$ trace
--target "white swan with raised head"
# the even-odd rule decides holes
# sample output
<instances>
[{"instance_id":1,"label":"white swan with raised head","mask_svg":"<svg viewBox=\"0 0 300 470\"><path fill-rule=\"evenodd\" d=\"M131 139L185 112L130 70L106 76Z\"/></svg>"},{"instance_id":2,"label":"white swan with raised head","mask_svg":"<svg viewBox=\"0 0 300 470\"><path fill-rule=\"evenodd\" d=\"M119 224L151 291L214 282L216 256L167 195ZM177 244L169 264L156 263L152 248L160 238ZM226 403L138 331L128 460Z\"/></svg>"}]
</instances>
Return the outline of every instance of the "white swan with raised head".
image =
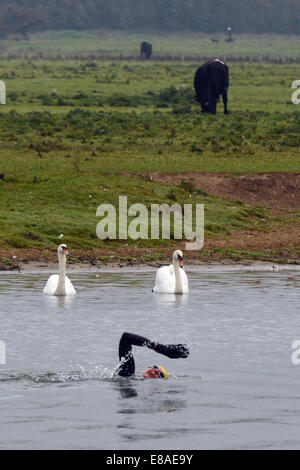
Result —
<instances>
[{"instance_id":1,"label":"white swan with raised head","mask_svg":"<svg viewBox=\"0 0 300 470\"><path fill-rule=\"evenodd\" d=\"M73 286L69 278L65 275L66 267L66 255L69 254L67 247L65 244L58 245L58 247L59 275L55 274L50 276L43 290L43 293L49 295L61 296L72 295L76 294L76 291Z\"/></svg>"},{"instance_id":2,"label":"white swan with raised head","mask_svg":"<svg viewBox=\"0 0 300 470\"><path fill-rule=\"evenodd\" d=\"M159 293L170 293L181 294L188 293L189 289L187 276L183 268L183 254L181 250L176 250L173 254L173 264L159 268L157 271L155 285L152 292Z\"/></svg>"}]
</instances>

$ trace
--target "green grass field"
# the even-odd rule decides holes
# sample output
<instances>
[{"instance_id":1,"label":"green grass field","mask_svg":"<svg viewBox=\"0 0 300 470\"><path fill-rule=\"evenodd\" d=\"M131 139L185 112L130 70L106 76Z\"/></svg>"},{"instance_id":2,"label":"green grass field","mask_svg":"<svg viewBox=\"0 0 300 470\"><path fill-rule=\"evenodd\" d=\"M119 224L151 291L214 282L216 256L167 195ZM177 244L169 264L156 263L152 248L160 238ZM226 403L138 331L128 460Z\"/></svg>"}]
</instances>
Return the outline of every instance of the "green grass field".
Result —
<instances>
[{"instance_id":1,"label":"green grass field","mask_svg":"<svg viewBox=\"0 0 300 470\"><path fill-rule=\"evenodd\" d=\"M270 35L234 35L234 42L228 44L225 40L227 35L222 33L209 35L202 33L195 33L177 34L149 31L132 33L123 31L92 30L90 31L62 31L31 34L31 41L14 41L2 40L0 44L0 53L2 57L32 57L37 58L41 53L45 58L57 57L66 58L71 55L81 57L90 55L101 56L138 56L141 41L145 40L152 43L154 55L189 57L197 56L222 57L226 59L230 57L235 58L247 57L251 58L276 59L280 58L299 60L300 36ZM218 43L213 43L210 39L218 39Z\"/></svg>"},{"instance_id":2,"label":"green grass field","mask_svg":"<svg viewBox=\"0 0 300 470\"><path fill-rule=\"evenodd\" d=\"M274 224L289 225L290 215L276 217L266 210L246 206L240 202L218 198L182 185L178 187L128 177L124 173L146 174L152 170L166 173L203 172L239 174L261 172L281 172L300 173L300 105L291 104L292 82L300 78L300 67L294 64L230 63L229 116L223 116L223 105L219 103L217 116L204 116L194 100L193 77L199 63L195 62L42 60L0 59L0 79L5 81L7 89L7 104L0 106L0 171L5 177L0 182L0 249L56 247L59 233L64 233L64 240L74 248L85 249L116 247L117 243L97 240L95 231L97 222L96 207L103 202L117 204L119 195L128 195L129 203L140 202L148 206L152 203L205 203L206 237L212 237L243 229L269 230ZM65 53L73 52L82 38L82 33L70 33L54 36L38 35L25 46L56 51L58 42ZM103 32L101 47L110 52L130 53L130 45L142 36L132 36L123 41L118 36ZM178 37L176 53L194 53L197 36L186 40ZM270 37L259 52L277 55L279 45ZM19 52L25 44L12 44L5 41L2 45L2 54ZM130 245L157 247L167 245L167 241L128 241ZM93 32L84 36L82 48L90 51L96 40ZM161 37L161 52L174 53L170 48L172 38ZM290 56L296 57L299 39L282 39L291 43ZM244 47L251 38L241 38L233 44L239 56L244 53L238 41L245 41Z\"/></svg>"}]
</instances>

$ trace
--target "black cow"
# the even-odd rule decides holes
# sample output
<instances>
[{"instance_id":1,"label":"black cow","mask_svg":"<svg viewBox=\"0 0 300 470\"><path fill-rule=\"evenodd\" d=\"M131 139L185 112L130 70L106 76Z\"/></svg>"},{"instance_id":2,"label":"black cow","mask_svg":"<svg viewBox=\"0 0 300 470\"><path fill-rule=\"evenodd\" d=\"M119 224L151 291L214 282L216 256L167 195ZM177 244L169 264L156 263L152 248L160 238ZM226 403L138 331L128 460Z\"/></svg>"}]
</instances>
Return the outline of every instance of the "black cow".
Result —
<instances>
[{"instance_id":1,"label":"black cow","mask_svg":"<svg viewBox=\"0 0 300 470\"><path fill-rule=\"evenodd\" d=\"M194 79L194 86L196 93L196 99L200 102L203 113L209 113L216 114L217 104L220 95L222 95L224 106L224 114L228 114L227 103L228 100L227 93L229 85L229 73L227 65L218 59L215 59L206 63L197 69Z\"/></svg>"},{"instance_id":2,"label":"black cow","mask_svg":"<svg viewBox=\"0 0 300 470\"><path fill-rule=\"evenodd\" d=\"M148 61L149 60L152 54L152 47L151 43L149 43L145 41L144 40L141 44L140 49L140 53L141 57L145 57Z\"/></svg>"}]
</instances>

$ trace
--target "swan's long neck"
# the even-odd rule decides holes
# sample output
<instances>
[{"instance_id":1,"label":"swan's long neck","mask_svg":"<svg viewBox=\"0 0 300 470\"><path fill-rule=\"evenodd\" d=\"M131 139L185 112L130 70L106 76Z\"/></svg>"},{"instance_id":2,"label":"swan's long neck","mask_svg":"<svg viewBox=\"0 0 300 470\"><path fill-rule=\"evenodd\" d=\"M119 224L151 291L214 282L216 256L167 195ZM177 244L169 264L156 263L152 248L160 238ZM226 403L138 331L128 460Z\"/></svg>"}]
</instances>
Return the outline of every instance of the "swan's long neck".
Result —
<instances>
[{"instance_id":1,"label":"swan's long neck","mask_svg":"<svg viewBox=\"0 0 300 470\"><path fill-rule=\"evenodd\" d=\"M60 254L58 255L59 263L59 275L57 287L56 291L56 295L64 295L66 294L65 285L65 281L66 261L66 255L64 254Z\"/></svg>"},{"instance_id":2,"label":"swan's long neck","mask_svg":"<svg viewBox=\"0 0 300 470\"><path fill-rule=\"evenodd\" d=\"M183 293L183 289L182 282L178 260L177 258L174 258L173 261L174 270L175 274L175 293Z\"/></svg>"}]
</instances>

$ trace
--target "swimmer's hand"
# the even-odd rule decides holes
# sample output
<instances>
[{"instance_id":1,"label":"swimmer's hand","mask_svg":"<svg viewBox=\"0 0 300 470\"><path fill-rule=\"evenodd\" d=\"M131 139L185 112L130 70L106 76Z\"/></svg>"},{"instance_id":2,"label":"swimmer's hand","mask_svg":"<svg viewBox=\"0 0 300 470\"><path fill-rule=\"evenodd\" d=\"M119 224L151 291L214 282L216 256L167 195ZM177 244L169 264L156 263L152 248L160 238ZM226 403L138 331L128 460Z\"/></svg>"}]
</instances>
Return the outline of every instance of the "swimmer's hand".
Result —
<instances>
[{"instance_id":1,"label":"swimmer's hand","mask_svg":"<svg viewBox=\"0 0 300 470\"><path fill-rule=\"evenodd\" d=\"M189 354L189 349L187 345L185 344L176 344L164 345L157 343L155 343L153 349L157 352L166 356L170 358L170 359L187 358Z\"/></svg>"}]
</instances>

